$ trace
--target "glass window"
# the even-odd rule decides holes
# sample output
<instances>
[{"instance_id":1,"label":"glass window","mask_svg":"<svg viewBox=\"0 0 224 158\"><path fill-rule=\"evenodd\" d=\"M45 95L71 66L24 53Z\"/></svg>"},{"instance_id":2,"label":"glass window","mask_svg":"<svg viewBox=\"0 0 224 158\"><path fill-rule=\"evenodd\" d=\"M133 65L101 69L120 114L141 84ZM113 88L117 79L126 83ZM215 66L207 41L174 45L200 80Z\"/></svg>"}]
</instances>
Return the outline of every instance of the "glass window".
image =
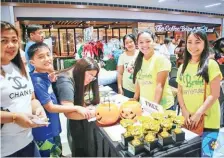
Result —
<instances>
[{"instance_id":1,"label":"glass window","mask_svg":"<svg viewBox=\"0 0 224 158\"><path fill-rule=\"evenodd\" d=\"M48 38L50 36L49 29L42 29L41 31L43 32L44 38Z\"/></svg>"},{"instance_id":2,"label":"glass window","mask_svg":"<svg viewBox=\"0 0 224 158\"><path fill-rule=\"evenodd\" d=\"M100 28L99 31L99 40L105 40L106 38L105 33L105 29L104 28Z\"/></svg>"},{"instance_id":3,"label":"glass window","mask_svg":"<svg viewBox=\"0 0 224 158\"><path fill-rule=\"evenodd\" d=\"M107 29L107 42L108 40L109 42L112 37L112 29Z\"/></svg>"},{"instance_id":4,"label":"glass window","mask_svg":"<svg viewBox=\"0 0 224 158\"><path fill-rule=\"evenodd\" d=\"M132 28L128 28L127 30L127 34L132 34Z\"/></svg>"},{"instance_id":5,"label":"glass window","mask_svg":"<svg viewBox=\"0 0 224 158\"><path fill-rule=\"evenodd\" d=\"M77 53L81 48L82 43L83 45L84 40L84 36L83 29L76 28L75 30L76 32L76 49Z\"/></svg>"},{"instance_id":6,"label":"glass window","mask_svg":"<svg viewBox=\"0 0 224 158\"><path fill-rule=\"evenodd\" d=\"M68 52L67 47L67 42L66 33L66 29L60 29L60 39L61 53L62 56L67 56L67 50Z\"/></svg>"},{"instance_id":7,"label":"glass window","mask_svg":"<svg viewBox=\"0 0 224 158\"><path fill-rule=\"evenodd\" d=\"M51 34L52 42L53 50L53 54L57 56L60 56L59 44L58 35L58 30L56 29L51 29Z\"/></svg>"},{"instance_id":8,"label":"glass window","mask_svg":"<svg viewBox=\"0 0 224 158\"><path fill-rule=\"evenodd\" d=\"M126 28L121 28L120 31L120 38L122 39L126 34Z\"/></svg>"},{"instance_id":9,"label":"glass window","mask_svg":"<svg viewBox=\"0 0 224 158\"><path fill-rule=\"evenodd\" d=\"M74 35L74 30L73 29L69 29L67 30L68 34L68 42L67 42L69 46L69 56L70 56L74 55L75 51Z\"/></svg>"},{"instance_id":10,"label":"glass window","mask_svg":"<svg viewBox=\"0 0 224 158\"><path fill-rule=\"evenodd\" d=\"M93 40L95 41L99 40L98 39L97 29L93 29Z\"/></svg>"},{"instance_id":11,"label":"glass window","mask_svg":"<svg viewBox=\"0 0 224 158\"><path fill-rule=\"evenodd\" d=\"M76 27L76 43L78 44L82 44L84 40L83 29L77 29Z\"/></svg>"},{"instance_id":12,"label":"glass window","mask_svg":"<svg viewBox=\"0 0 224 158\"><path fill-rule=\"evenodd\" d=\"M117 38L118 40L119 36L119 29L113 29L113 38Z\"/></svg>"}]
</instances>

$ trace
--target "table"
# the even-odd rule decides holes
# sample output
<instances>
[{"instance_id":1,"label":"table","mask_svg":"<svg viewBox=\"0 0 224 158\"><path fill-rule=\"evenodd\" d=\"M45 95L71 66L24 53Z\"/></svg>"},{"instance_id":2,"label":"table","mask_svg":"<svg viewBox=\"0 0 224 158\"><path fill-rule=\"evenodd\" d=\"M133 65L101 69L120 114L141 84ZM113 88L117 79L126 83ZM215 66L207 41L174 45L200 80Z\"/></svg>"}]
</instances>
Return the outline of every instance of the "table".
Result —
<instances>
[{"instance_id":1,"label":"table","mask_svg":"<svg viewBox=\"0 0 224 158\"><path fill-rule=\"evenodd\" d=\"M122 149L119 144L119 142L115 142L110 139L112 138L110 138L102 127L98 127L95 122L91 122L89 123L88 136L88 140L90 140L88 146L88 155L94 157L126 157L128 156L127 151L123 150ZM199 136L179 146L177 146L167 149L163 151L159 151L151 155L148 154L150 153L145 152L141 155L142 157L146 156L157 157L176 157L174 156L183 157L193 157L195 156L200 157L201 139Z\"/></svg>"},{"instance_id":2,"label":"table","mask_svg":"<svg viewBox=\"0 0 224 158\"><path fill-rule=\"evenodd\" d=\"M123 150L120 145L119 142L113 141L111 139L105 131L103 127L101 127L97 126L96 122L87 122L86 126L85 124L85 129L87 129L86 139L88 140L88 143L86 147L87 149L87 155L93 157L127 157L127 151ZM176 156L181 157L188 157L186 156L195 157L200 157L201 150L201 138L198 136L195 138L185 142L186 143L176 146L172 146L171 148L165 149L162 151L158 151L150 155L146 152L144 152L141 156L162 157L172 157ZM129 99L123 96L119 95L117 96L110 96L113 101L113 97L115 97L116 104L120 106L121 102L126 100Z\"/></svg>"}]
</instances>

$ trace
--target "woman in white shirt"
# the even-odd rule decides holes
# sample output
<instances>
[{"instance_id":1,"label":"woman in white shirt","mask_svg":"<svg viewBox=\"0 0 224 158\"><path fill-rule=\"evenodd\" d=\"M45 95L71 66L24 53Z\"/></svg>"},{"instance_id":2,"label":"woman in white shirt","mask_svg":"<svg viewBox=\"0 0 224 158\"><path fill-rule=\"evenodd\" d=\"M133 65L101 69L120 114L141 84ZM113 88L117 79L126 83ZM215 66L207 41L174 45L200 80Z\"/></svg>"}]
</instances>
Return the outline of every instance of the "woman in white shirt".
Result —
<instances>
[{"instance_id":1,"label":"woman in white shirt","mask_svg":"<svg viewBox=\"0 0 224 158\"><path fill-rule=\"evenodd\" d=\"M19 41L18 32L13 25L7 22L1 21L1 73L0 77L1 101L1 156L14 157L40 157L39 152L34 142L31 130L36 127L43 126L34 123L31 119L36 119L39 117L47 117L42 107L39 102L35 98L33 94L33 86L29 74L27 74L26 70L19 53Z\"/></svg>"},{"instance_id":2,"label":"woman in white shirt","mask_svg":"<svg viewBox=\"0 0 224 158\"><path fill-rule=\"evenodd\" d=\"M133 80L134 64L136 58L138 54L138 50L136 48L136 40L134 35L132 34L128 34L123 37L123 41L125 50L123 54L121 54L118 61L117 70L118 74L117 78L118 84L118 93L130 98L133 98L134 94L134 84L132 80Z\"/></svg>"}]
</instances>

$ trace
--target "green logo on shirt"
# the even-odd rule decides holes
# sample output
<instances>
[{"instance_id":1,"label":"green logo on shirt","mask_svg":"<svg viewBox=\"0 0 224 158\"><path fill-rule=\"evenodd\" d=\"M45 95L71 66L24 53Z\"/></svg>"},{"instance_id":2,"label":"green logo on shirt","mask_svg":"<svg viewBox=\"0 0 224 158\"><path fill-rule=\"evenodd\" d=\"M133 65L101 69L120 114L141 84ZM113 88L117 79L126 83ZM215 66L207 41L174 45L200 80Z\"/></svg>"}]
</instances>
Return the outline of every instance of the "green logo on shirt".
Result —
<instances>
[{"instance_id":1,"label":"green logo on shirt","mask_svg":"<svg viewBox=\"0 0 224 158\"><path fill-rule=\"evenodd\" d=\"M139 78L137 79L151 79L152 77L152 75L148 73L142 73L140 71L139 75Z\"/></svg>"},{"instance_id":2,"label":"green logo on shirt","mask_svg":"<svg viewBox=\"0 0 224 158\"><path fill-rule=\"evenodd\" d=\"M204 85L203 79L198 77L197 78L195 77L193 78L192 76L187 73L186 75L183 75L183 81L186 85L186 87L190 88L196 86L200 86Z\"/></svg>"}]
</instances>

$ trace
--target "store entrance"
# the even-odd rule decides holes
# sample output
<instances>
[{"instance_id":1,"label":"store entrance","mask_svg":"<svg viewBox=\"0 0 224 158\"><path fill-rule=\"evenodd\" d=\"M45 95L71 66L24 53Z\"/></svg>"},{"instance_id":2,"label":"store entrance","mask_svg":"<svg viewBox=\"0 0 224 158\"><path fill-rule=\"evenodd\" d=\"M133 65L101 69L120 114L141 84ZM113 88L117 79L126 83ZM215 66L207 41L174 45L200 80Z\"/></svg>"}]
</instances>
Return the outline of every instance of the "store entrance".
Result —
<instances>
[{"instance_id":1,"label":"store entrance","mask_svg":"<svg viewBox=\"0 0 224 158\"><path fill-rule=\"evenodd\" d=\"M97 41L101 41L106 43L112 39L113 38L115 38L121 41L123 41L121 39L127 34L132 33L133 27L137 26L137 22L127 21L32 21L28 21L24 20L26 21L20 21L21 26L22 25L24 37L23 35L23 44L25 44L28 39L28 38L26 34L26 27L30 25L35 24L41 25L43 26L43 30L44 36L46 39L51 38L52 40L52 48L54 56L61 56L63 57L74 56L75 53L77 53L81 45L85 42L92 41L96 42ZM85 30L89 28L92 28L92 32L88 35L89 40L85 39Z\"/></svg>"}]
</instances>

